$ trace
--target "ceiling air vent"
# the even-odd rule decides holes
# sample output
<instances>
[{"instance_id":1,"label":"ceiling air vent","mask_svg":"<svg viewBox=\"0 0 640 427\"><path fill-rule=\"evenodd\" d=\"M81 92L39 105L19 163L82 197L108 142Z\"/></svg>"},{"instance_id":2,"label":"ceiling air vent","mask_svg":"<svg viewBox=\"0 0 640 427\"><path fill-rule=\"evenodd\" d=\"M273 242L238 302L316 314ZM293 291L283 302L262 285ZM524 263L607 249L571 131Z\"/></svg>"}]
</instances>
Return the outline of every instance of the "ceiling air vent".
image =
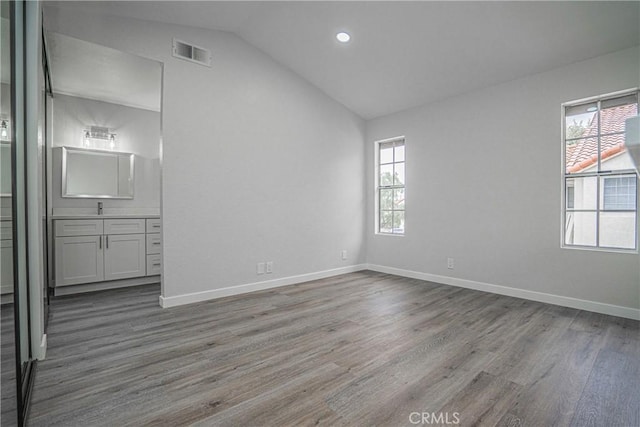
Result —
<instances>
[{"instance_id":1,"label":"ceiling air vent","mask_svg":"<svg viewBox=\"0 0 640 427\"><path fill-rule=\"evenodd\" d=\"M173 41L173 56L182 59L193 62L210 67L211 65L211 53L209 50L193 45L181 41L174 38Z\"/></svg>"}]
</instances>

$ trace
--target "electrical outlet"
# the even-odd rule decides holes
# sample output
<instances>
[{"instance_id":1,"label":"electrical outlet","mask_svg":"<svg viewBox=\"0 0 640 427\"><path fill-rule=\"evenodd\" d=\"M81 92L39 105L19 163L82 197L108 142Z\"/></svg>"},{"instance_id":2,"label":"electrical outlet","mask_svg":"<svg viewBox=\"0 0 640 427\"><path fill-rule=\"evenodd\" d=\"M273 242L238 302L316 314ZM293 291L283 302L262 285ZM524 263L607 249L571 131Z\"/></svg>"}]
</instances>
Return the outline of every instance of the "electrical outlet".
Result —
<instances>
[{"instance_id":1,"label":"electrical outlet","mask_svg":"<svg viewBox=\"0 0 640 427\"><path fill-rule=\"evenodd\" d=\"M259 262L261 263L257 263L257 274L260 275L265 273L265 263L263 262Z\"/></svg>"},{"instance_id":2,"label":"electrical outlet","mask_svg":"<svg viewBox=\"0 0 640 427\"><path fill-rule=\"evenodd\" d=\"M450 269L454 269L454 258L449 257L448 259L447 257L447 268Z\"/></svg>"},{"instance_id":3,"label":"electrical outlet","mask_svg":"<svg viewBox=\"0 0 640 427\"><path fill-rule=\"evenodd\" d=\"M342 260L347 260L347 250L342 250L341 255Z\"/></svg>"},{"instance_id":4,"label":"electrical outlet","mask_svg":"<svg viewBox=\"0 0 640 427\"><path fill-rule=\"evenodd\" d=\"M273 262L266 262L266 273L269 274L273 272Z\"/></svg>"}]
</instances>

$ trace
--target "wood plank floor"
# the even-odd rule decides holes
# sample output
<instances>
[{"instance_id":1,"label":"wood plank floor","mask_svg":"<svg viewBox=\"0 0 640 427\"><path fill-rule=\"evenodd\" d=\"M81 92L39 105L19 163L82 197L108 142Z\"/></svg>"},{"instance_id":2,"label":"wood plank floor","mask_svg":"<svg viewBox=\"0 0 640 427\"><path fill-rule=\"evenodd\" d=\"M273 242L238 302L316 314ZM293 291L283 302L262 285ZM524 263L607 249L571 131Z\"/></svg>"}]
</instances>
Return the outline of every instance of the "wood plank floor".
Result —
<instances>
[{"instance_id":1,"label":"wood plank floor","mask_svg":"<svg viewBox=\"0 0 640 427\"><path fill-rule=\"evenodd\" d=\"M640 332L638 322L545 304L371 272L360 272L301 284L169 309L158 307L158 286L148 286L59 298L52 302L47 359L39 364L29 420L30 426L130 426L155 425L248 426L357 425L408 426L426 414L429 421L460 421L460 425L539 426L640 426Z\"/></svg>"},{"instance_id":2,"label":"wood plank floor","mask_svg":"<svg viewBox=\"0 0 640 427\"><path fill-rule=\"evenodd\" d=\"M0 305L0 399L0 425L5 426L11 426L16 425L17 421L16 378L15 342L14 315L14 307L13 303L9 303Z\"/></svg>"}]
</instances>

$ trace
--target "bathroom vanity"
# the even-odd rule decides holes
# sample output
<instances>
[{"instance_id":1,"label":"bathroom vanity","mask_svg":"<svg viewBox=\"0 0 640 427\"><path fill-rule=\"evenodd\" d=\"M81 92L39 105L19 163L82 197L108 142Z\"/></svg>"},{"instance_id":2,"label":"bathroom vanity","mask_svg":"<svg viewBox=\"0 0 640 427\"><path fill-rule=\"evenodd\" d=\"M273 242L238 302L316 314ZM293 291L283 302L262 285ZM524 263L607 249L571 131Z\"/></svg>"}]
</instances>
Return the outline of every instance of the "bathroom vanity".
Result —
<instances>
[{"instance_id":1,"label":"bathroom vanity","mask_svg":"<svg viewBox=\"0 0 640 427\"><path fill-rule=\"evenodd\" d=\"M0 216L0 295L13 294L13 251L12 228L12 222L10 218L5 218Z\"/></svg>"},{"instance_id":2,"label":"bathroom vanity","mask_svg":"<svg viewBox=\"0 0 640 427\"><path fill-rule=\"evenodd\" d=\"M159 216L114 216L96 215L94 216L54 216L54 263L55 291L56 295L159 282L162 269L161 236L162 228Z\"/></svg>"},{"instance_id":3,"label":"bathroom vanity","mask_svg":"<svg viewBox=\"0 0 640 427\"><path fill-rule=\"evenodd\" d=\"M159 175L158 162L137 154L101 149L64 146L52 148L53 177L52 208L50 235L52 253L50 279L55 295L61 295L160 282L162 267L162 228L159 214ZM131 148L140 149L140 141L136 140L137 144Z\"/></svg>"}]
</instances>

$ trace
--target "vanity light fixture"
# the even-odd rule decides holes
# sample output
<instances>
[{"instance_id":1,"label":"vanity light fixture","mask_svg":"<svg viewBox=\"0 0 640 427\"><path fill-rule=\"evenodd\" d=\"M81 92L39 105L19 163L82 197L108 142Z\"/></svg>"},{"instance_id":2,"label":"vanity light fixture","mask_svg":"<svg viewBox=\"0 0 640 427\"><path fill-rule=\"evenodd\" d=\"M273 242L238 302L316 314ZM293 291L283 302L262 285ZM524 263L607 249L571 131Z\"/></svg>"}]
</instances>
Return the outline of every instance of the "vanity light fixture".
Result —
<instances>
[{"instance_id":1,"label":"vanity light fixture","mask_svg":"<svg viewBox=\"0 0 640 427\"><path fill-rule=\"evenodd\" d=\"M0 139L4 140L8 140L9 138L9 129L8 131L9 125L9 121L5 119L2 119L0 123Z\"/></svg>"},{"instance_id":2,"label":"vanity light fixture","mask_svg":"<svg viewBox=\"0 0 640 427\"><path fill-rule=\"evenodd\" d=\"M116 148L116 134L111 132L109 128L96 126L91 126L83 131L83 146L87 148L91 147L93 141L94 142L102 143L104 147L96 147L99 148L106 148L106 144L108 144L108 148L112 150Z\"/></svg>"}]
</instances>

